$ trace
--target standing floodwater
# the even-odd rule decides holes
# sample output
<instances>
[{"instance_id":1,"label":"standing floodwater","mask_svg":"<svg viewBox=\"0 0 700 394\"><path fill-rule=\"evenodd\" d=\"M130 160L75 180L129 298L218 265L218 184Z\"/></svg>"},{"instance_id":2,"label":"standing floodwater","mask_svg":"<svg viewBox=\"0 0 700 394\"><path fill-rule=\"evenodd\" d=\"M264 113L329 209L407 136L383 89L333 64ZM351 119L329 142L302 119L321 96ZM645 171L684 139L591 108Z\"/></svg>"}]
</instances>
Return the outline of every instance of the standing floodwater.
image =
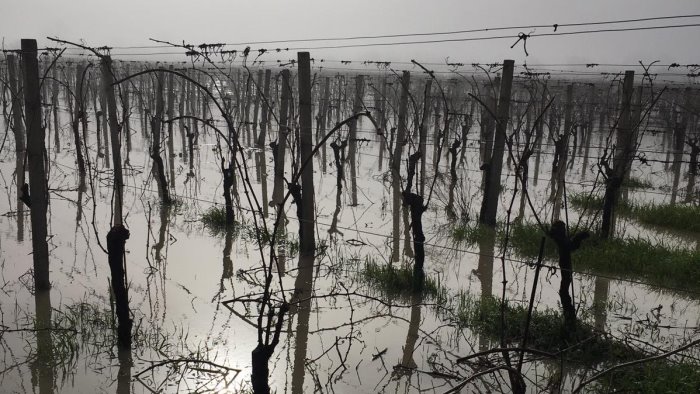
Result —
<instances>
[{"instance_id":1,"label":"standing floodwater","mask_svg":"<svg viewBox=\"0 0 700 394\"><path fill-rule=\"evenodd\" d=\"M625 392L692 392L700 386L700 248L697 180L700 92L694 84L664 83L632 68L624 73L558 77L507 60L493 64L449 64L369 62L356 67L328 67L314 52L299 51L290 62L265 63L266 50L228 51L223 43L195 46L159 41L165 48L188 55L187 62L122 61L108 49L53 38L53 48L38 48L35 40L22 40L21 50L0 57L2 98L0 176L5 196L0 199L0 380L4 392L72 393L79 392L155 393L162 392Z\"/></svg>"}]
</instances>

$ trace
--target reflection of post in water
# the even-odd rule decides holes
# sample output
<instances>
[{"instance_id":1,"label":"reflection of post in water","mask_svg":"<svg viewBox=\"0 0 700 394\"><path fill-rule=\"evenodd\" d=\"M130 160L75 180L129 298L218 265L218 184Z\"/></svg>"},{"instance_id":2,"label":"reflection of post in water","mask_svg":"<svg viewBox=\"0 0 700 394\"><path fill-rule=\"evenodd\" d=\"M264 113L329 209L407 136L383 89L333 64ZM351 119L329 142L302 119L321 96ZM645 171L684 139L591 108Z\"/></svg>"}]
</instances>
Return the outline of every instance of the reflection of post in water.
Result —
<instances>
[{"instance_id":1,"label":"reflection of post in water","mask_svg":"<svg viewBox=\"0 0 700 394\"><path fill-rule=\"evenodd\" d=\"M222 279L228 279L233 277L233 266L232 261L230 256L232 248L233 240L233 232L230 228L226 230L225 240L225 244L223 254L223 266Z\"/></svg>"},{"instance_id":2,"label":"reflection of post in water","mask_svg":"<svg viewBox=\"0 0 700 394\"><path fill-rule=\"evenodd\" d=\"M19 242L23 242L24 238L24 207L23 202L19 201L19 197L18 199L17 206L17 241Z\"/></svg>"},{"instance_id":3,"label":"reflection of post in water","mask_svg":"<svg viewBox=\"0 0 700 394\"><path fill-rule=\"evenodd\" d=\"M162 256L162 250L165 244L166 238L166 234L168 225L171 206L169 205L161 204L160 209L160 221L158 241L154 246L155 252L155 260L157 265L160 265L163 259Z\"/></svg>"},{"instance_id":4,"label":"reflection of post in water","mask_svg":"<svg viewBox=\"0 0 700 394\"><path fill-rule=\"evenodd\" d=\"M595 282L594 298L593 302L594 318L594 328L598 331L605 332L607 316L607 308L609 289L609 279L600 277L596 277Z\"/></svg>"},{"instance_id":5,"label":"reflection of post in water","mask_svg":"<svg viewBox=\"0 0 700 394\"><path fill-rule=\"evenodd\" d=\"M133 365L131 354L131 350L119 350L118 355L119 363L119 367L117 379L117 394L131 394L131 369Z\"/></svg>"},{"instance_id":6,"label":"reflection of post in water","mask_svg":"<svg viewBox=\"0 0 700 394\"><path fill-rule=\"evenodd\" d=\"M277 243L278 250L277 255L277 261L275 266L272 267L276 270L282 278L286 272L286 261L287 253L286 249L287 245L286 225L287 221L286 217L286 213L282 210L280 213L279 226L276 230L278 234L277 239L279 240Z\"/></svg>"},{"instance_id":7,"label":"reflection of post in water","mask_svg":"<svg viewBox=\"0 0 700 394\"><path fill-rule=\"evenodd\" d=\"M417 366L413 356L416 349L416 343L419 337L418 333L421 320L422 291L414 291L411 298L412 305L408 331L407 330L406 341L403 350L402 360L400 365L404 368L411 369L415 369Z\"/></svg>"},{"instance_id":8,"label":"reflection of post in water","mask_svg":"<svg viewBox=\"0 0 700 394\"><path fill-rule=\"evenodd\" d=\"M402 207L402 216L404 227L404 235L403 233L404 241L404 256L410 258L414 258L414 253L411 246L412 241L411 240L411 220L409 217L409 208L405 203Z\"/></svg>"},{"instance_id":9,"label":"reflection of post in water","mask_svg":"<svg viewBox=\"0 0 700 394\"><path fill-rule=\"evenodd\" d=\"M224 281L233 277L233 266L231 257L231 253L233 242L234 235L232 227L227 227L225 237L225 243L223 251L223 267L219 290L219 295L223 293L224 289Z\"/></svg>"},{"instance_id":10,"label":"reflection of post in water","mask_svg":"<svg viewBox=\"0 0 700 394\"><path fill-rule=\"evenodd\" d=\"M39 385L39 394L44 394L53 393L54 383L54 354L51 333L52 326L51 321L52 310L50 296L50 290L37 290L35 297L36 318L35 323L35 327L37 339L36 359L32 363L32 382Z\"/></svg>"},{"instance_id":11,"label":"reflection of post in water","mask_svg":"<svg viewBox=\"0 0 700 394\"><path fill-rule=\"evenodd\" d=\"M297 324L295 332L295 342L294 359L292 379L292 393L303 393L304 389L305 365L308 342L309 322L311 307L311 298L313 291L313 269L314 263L313 256L306 256L300 255L298 271L298 275L295 282L295 288L294 295L291 301L290 317L292 313L297 313Z\"/></svg>"},{"instance_id":12,"label":"reflection of post in water","mask_svg":"<svg viewBox=\"0 0 700 394\"><path fill-rule=\"evenodd\" d=\"M82 216L83 212L83 208L82 201L84 191L82 188L78 188L77 208L76 217L76 225L77 227L80 223Z\"/></svg>"},{"instance_id":13,"label":"reflection of post in water","mask_svg":"<svg viewBox=\"0 0 700 394\"><path fill-rule=\"evenodd\" d=\"M489 299L492 295L493 277L493 269L495 241L496 232L491 228L483 226L483 236L479 238L479 255L478 266L476 273L481 285L481 300L480 304L482 309L482 315L484 312ZM488 349L488 340L486 336L482 334L479 338L479 347L481 351Z\"/></svg>"}]
</instances>

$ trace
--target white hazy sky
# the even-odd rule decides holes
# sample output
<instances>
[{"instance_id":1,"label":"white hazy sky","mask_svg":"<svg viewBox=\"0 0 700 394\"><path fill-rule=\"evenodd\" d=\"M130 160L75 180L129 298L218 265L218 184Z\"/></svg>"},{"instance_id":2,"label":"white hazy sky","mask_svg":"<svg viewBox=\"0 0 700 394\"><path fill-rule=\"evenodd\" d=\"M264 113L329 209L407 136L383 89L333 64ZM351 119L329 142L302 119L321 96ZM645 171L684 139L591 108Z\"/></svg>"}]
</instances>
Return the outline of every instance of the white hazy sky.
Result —
<instances>
[{"instance_id":1,"label":"white hazy sky","mask_svg":"<svg viewBox=\"0 0 700 394\"><path fill-rule=\"evenodd\" d=\"M69 40L81 40L93 46L118 46L151 45L149 37L193 44L219 42L243 42L303 38L431 32L518 25L566 23L690 14L700 14L700 0L528 0L372 0L331 1L327 0L260 0L246 1L224 0L111 0L0 0L0 34L6 48L18 48L20 38L37 38L40 46L51 45L44 37L55 36ZM526 58L521 45L510 50L513 39L486 41L325 50L311 50L312 57L339 60L377 60L441 62L447 57L456 62L490 62L510 58L519 63L635 63L640 60L700 64L700 27L639 32L607 33L578 36L533 38L527 43L530 56ZM648 25L700 23L700 18L642 23ZM252 45L253 49L280 46L320 46L326 43ZM517 34L517 31L477 33L469 36ZM431 39L432 36L383 40L390 41ZM163 56L140 56L133 59L173 59ZM113 54L135 53L139 50L115 50ZM563 29L559 31L590 29L590 27ZM542 28L535 33L552 32ZM297 57L291 52L286 58Z\"/></svg>"}]
</instances>

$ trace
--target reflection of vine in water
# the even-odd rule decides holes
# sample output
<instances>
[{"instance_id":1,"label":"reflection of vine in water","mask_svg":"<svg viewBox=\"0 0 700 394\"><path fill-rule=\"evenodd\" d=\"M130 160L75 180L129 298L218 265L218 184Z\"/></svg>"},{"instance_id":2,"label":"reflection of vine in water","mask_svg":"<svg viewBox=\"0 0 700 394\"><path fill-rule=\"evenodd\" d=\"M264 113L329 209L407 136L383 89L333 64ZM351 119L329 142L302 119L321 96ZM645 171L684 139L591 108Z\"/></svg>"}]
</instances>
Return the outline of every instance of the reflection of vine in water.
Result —
<instances>
[{"instance_id":1,"label":"reflection of vine in water","mask_svg":"<svg viewBox=\"0 0 700 394\"><path fill-rule=\"evenodd\" d=\"M344 173L345 155L345 149L347 146L347 140L342 140L339 145L337 140L330 144L334 154L334 161L337 172L336 177L336 204L331 225L327 232L331 235L338 234L343 235L343 233L337 229L338 219L341 209L342 184L345 179Z\"/></svg>"}]
</instances>

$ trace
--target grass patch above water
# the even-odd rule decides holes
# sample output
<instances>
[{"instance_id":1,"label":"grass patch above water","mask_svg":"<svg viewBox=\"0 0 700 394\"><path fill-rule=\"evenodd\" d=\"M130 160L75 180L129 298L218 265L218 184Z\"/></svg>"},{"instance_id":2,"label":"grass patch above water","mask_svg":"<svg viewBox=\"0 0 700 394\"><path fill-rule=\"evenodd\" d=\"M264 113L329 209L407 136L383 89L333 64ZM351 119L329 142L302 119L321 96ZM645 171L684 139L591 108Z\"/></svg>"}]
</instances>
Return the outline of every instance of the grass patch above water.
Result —
<instances>
[{"instance_id":1,"label":"grass patch above water","mask_svg":"<svg viewBox=\"0 0 700 394\"><path fill-rule=\"evenodd\" d=\"M700 232L700 208L692 205L678 204L643 204L620 200L616 208L617 213L621 215L633 218L644 224L653 225L678 230L692 232ZM597 210L601 209L603 204L602 197L593 195L581 194L572 194L568 200L572 206L589 210Z\"/></svg>"},{"instance_id":2,"label":"grass patch above water","mask_svg":"<svg viewBox=\"0 0 700 394\"><path fill-rule=\"evenodd\" d=\"M567 340L563 332L564 320L562 315L559 311L549 308L533 310L528 337L528 347L555 354L566 348L565 358L573 362L589 365L602 362L631 360L643 357L642 353L625 345L594 331L592 327L578 320L575 334ZM477 300L467 294L460 294L456 314L459 323L495 340L500 339L501 325L501 301L493 297L487 297ZM520 346L527 315L527 305L508 303L505 309L505 334L506 342L513 346Z\"/></svg>"},{"instance_id":3,"label":"grass patch above water","mask_svg":"<svg viewBox=\"0 0 700 394\"><path fill-rule=\"evenodd\" d=\"M221 236L230 231L235 239L239 238L257 244L259 242L264 246L269 245L272 240L271 232L262 227L257 228L253 225L243 222L235 221L233 225L229 226L226 223L225 207L213 206L202 215L201 220L205 226L213 236ZM287 257L295 256L299 250L299 242L295 234L286 233L283 235L278 235L274 243L278 244L282 243L286 246ZM327 246L323 240L317 246L317 255L325 253Z\"/></svg>"},{"instance_id":4,"label":"grass patch above water","mask_svg":"<svg viewBox=\"0 0 700 394\"><path fill-rule=\"evenodd\" d=\"M586 323L578 321L575 337L568 342L563 340L563 317L560 312L549 308L533 311L527 347L555 354L565 347L564 359L586 369L596 365L607 366L644 358L646 354L601 333L597 333ZM595 384L591 384L584 392L685 393L700 392L700 366L689 363L678 363L665 359L621 369L602 377ZM457 314L459 322L494 340L500 340L501 301L492 297L476 300L467 294L460 294ZM527 305L507 304L505 310L505 336L507 343L513 346L520 346L527 313Z\"/></svg>"},{"instance_id":5,"label":"grass patch above water","mask_svg":"<svg viewBox=\"0 0 700 394\"><path fill-rule=\"evenodd\" d=\"M644 179L633 177L628 178L622 185L628 187L626 188L637 189L647 189L652 188L654 187L652 183Z\"/></svg>"},{"instance_id":6,"label":"grass patch above water","mask_svg":"<svg viewBox=\"0 0 700 394\"><path fill-rule=\"evenodd\" d=\"M371 260L366 260L364 266L361 271L361 280L367 284L378 290L389 299L409 299L418 292L414 288L414 284L413 269L406 267L396 267L386 264L379 264ZM422 291L424 296L438 302L446 300L446 290L439 282L432 278L426 276Z\"/></svg>"},{"instance_id":7,"label":"grass patch above water","mask_svg":"<svg viewBox=\"0 0 700 394\"><path fill-rule=\"evenodd\" d=\"M664 393L700 393L700 366L687 363L678 363L667 360L659 360L622 369L615 371L600 379L598 383L602 392Z\"/></svg>"},{"instance_id":8,"label":"grass patch above water","mask_svg":"<svg viewBox=\"0 0 700 394\"><path fill-rule=\"evenodd\" d=\"M487 227L479 225L478 223L471 224L467 223L463 223L465 224L460 224L451 229L450 237L458 243L465 243L469 245L473 245L477 243L484 237L494 230Z\"/></svg>"},{"instance_id":9,"label":"grass patch above water","mask_svg":"<svg viewBox=\"0 0 700 394\"><path fill-rule=\"evenodd\" d=\"M224 232L228 226L226 222L226 213L224 207L216 206L212 206L202 215L201 219L205 226L211 230L217 232Z\"/></svg>"},{"instance_id":10,"label":"grass patch above water","mask_svg":"<svg viewBox=\"0 0 700 394\"><path fill-rule=\"evenodd\" d=\"M562 356L571 363L587 369L597 366L607 366L647 357L645 353L594 329L585 322L587 316L579 316L575 335L565 335L563 315L557 309L545 308L534 310L531 319L527 347L558 355L556 361ZM628 392L696 392L700 378L700 369L697 365L677 364L667 360L661 360L652 364L623 369L601 379L588 387L597 392L623 391ZM493 341L499 341L501 330L501 301L491 296L479 299L465 292L452 294L438 282L428 278L425 283L423 297L435 300L446 308L451 310L448 319L463 327L467 327ZM389 300L396 298L411 299L417 295L412 289L413 279L412 269L379 264L367 259L361 273L361 280L378 290ZM505 310L505 337L509 346L520 346L527 314L527 304L507 303Z\"/></svg>"},{"instance_id":11,"label":"grass patch above water","mask_svg":"<svg viewBox=\"0 0 700 394\"><path fill-rule=\"evenodd\" d=\"M689 205L680 205L660 204L658 205L650 204L644 205L635 205L632 210L633 216L643 223L690 232L700 232L700 208Z\"/></svg>"},{"instance_id":12,"label":"grass patch above water","mask_svg":"<svg viewBox=\"0 0 700 394\"><path fill-rule=\"evenodd\" d=\"M634 238L602 240L594 235L582 243L581 248L573 253L572 258L574 270L584 270L600 274L641 279L659 286L686 289L691 290L700 288L700 251L677 248L661 244L655 244L640 238ZM535 224L514 224L512 228L510 244L519 255L533 258L538 255L542 230ZM557 258L556 245L548 238L545 247L545 256L552 259Z\"/></svg>"}]
</instances>

